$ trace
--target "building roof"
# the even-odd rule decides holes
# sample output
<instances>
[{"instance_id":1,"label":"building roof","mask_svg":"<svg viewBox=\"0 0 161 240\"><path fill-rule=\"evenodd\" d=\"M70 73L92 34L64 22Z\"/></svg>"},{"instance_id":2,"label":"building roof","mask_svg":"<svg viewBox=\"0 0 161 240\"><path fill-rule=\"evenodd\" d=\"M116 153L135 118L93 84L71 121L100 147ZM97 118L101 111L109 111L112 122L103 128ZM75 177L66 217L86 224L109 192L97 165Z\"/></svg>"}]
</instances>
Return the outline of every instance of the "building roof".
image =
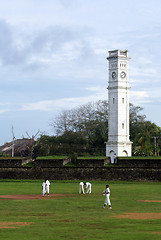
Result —
<instances>
[{"instance_id":1,"label":"building roof","mask_svg":"<svg viewBox=\"0 0 161 240\"><path fill-rule=\"evenodd\" d=\"M34 141L33 139L15 139L13 143L13 141L8 143L3 144L5 145L0 146L0 151L1 155L2 153L6 154L10 156L12 156L13 147L14 145L14 156L27 156L31 154L32 148Z\"/></svg>"}]
</instances>

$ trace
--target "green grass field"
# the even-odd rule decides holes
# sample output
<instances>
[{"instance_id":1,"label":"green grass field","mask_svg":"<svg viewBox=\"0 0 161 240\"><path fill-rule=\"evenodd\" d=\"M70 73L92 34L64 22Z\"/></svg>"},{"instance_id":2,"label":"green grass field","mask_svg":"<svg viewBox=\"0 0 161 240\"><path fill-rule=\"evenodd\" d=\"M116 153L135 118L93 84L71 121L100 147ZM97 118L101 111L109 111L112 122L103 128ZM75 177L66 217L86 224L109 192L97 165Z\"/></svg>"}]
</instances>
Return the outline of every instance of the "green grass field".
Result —
<instances>
[{"instance_id":1,"label":"green grass field","mask_svg":"<svg viewBox=\"0 0 161 240\"><path fill-rule=\"evenodd\" d=\"M137 200L161 200L161 183L155 182L108 182L111 190L111 196L112 210L102 208L105 198L102 194L106 183L102 181L92 182L92 195L78 195L79 185L79 181L51 181L51 194L66 194L57 198L51 197L47 197L40 199L20 200L15 200L0 198L0 240L32 240L85 239L93 240L97 239L124 240L157 240L161 239L161 202L141 202ZM7 180L0 180L0 195L41 194L41 187L42 181L38 180L33 181ZM124 215L127 213L140 213L140 216L146 216L147 213L151 213L150 217L146 219L118 218L117 215ZM156 216L160 215L160 219L151 218L152 212ZM22 226L18 223L24 223L27 225Z\"/></svg>"}]
</instances>

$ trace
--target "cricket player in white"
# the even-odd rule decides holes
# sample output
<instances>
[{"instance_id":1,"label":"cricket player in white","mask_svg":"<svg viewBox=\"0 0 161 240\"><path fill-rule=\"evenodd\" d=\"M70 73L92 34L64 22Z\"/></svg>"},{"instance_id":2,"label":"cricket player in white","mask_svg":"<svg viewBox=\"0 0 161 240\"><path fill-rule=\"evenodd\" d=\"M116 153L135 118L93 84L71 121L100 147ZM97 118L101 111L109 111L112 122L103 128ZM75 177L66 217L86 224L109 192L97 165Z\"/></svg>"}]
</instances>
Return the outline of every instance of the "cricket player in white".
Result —
<instances>
[{"instance_id":1,"label":"cricket player in white","mask_svg":"<svg viewBox=\"0 0 161 240\"><path fill-rule=\"evenodd\" d=\"M42 196L45 196L46 192L46 184L45 180L42 184Z\"/></svg>"},{"instance_id":2,"label":"cricket player in white","mask_svg":"<svg viewBox=\"0 0 161 240\"><path fill-rule=\"evenodd\" d=\"M106 190L102 193L105 195L106 195L105 203L104 204L103 208L105 208L105 207L108 203L109 209L112 209L110 199L110 192L109 185L106 185Z\"/></svg>"},{"instance_id":3,"label":"cricket player in white","mask_svg":"<svg viewBox=\"0 0 161 240\"><path fill-rule=\"evenodd\" d=\"M86 193L89 194L87 193L91 194L91 183L87 182L85 184L87 190Z\"/></svg>"},{"instance_id":4,"label":"cricket player in white","mask_svg":"<svg viewBox=\"0 0 161 240\"><path fill-rule=\"evenodd\" d=\"M84 183L82 182L80 182L79 187L79 194L83 193L84 194L85 194L84 189Z\"/></svg>"},{"instance_id":5,"label":"cricket player in white","mask_svg":"<svg viewBox=\"0 0 161 240\"><path fill-rule=\"evenodd\" d=\"M50 184L49 180L45 180L46 184L46 190L48 197L49 195L50 188Z\"/></svg>"}]
</instances>

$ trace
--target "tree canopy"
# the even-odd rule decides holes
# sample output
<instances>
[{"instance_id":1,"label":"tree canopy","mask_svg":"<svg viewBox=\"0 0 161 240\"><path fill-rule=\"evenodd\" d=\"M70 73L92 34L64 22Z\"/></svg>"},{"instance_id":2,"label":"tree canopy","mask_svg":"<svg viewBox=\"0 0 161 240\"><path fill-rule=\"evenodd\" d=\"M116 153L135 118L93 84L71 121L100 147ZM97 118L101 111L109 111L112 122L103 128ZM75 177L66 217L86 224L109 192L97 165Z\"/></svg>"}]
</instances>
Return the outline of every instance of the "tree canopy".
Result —
<instances>
[{"instance_id":1,"label":"tree canopy","mask_svg":"<svg viewBox=\"0 0 161 240\"><path fill-rule=\"evenodd\" d=\"M101 154L105 155L105 143L108 139L108 101L100 101L94 102L90 102L87 104L68 110L60 112L53 120L50 125L51 125L54 132L54 136L49 136L43 135L39 138L37 142L37 146L38 152L42 155L48 155L58 153L72 154L73 152L80 154L86 153L93 154ZM146 116L140 112L143 110L141 107L130 104L130 139L133 143L132 147L133 155L149 156L154 155L158 155L160 150L161 144L161 128L156 125L156 124L146 120Z\"/></svg>"}]
</instances>

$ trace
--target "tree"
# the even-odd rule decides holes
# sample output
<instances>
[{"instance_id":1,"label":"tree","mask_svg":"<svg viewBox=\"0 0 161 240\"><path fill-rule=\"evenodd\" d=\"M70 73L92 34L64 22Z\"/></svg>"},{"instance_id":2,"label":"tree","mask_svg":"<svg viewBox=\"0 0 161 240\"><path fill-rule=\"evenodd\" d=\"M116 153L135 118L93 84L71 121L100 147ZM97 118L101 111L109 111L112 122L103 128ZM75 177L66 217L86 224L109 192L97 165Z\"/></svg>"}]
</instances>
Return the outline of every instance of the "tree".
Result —
<instances>
[{"instance_id":1,"label":"tree","mask_svg":"<svg viewBox=\"0 0 161 240\"><path fill-rule=\"evenodd\" d=\"M107 141L108 133L108 101L99 101L94 103L92 102L70 110L63 111L52 121L51 125L56 135L50 137L45 135L40 137L38 141L39 151L43 154L49 155L50 154L61 153L70 154L75 152L78 153L105 154L105 144L103 144ZM161 144L161 128L155 124L150 122L151 121L146 121L146 115L139 113L143 110L141 107L130 104L130 139L133 143L132 147L133 151L133 155L143 155L145 156L154 155L159 152Z\"/></svg>"},{"instance_id":2,"label":"tree","mask_svg":"<svg viewBox=\"0 0 161 240\"><path fill-rule=\"evenodd\" d=\"M34 153L35 151L38 155L43 156L45 156L54 154L54 150L52 153L52 146L55 146L55 137L45 135L41 135L39 139L38 139L34 148Z\"/></svg>"},{"instance_id":3,"label":"tree","mask_svg":"<svg viewBox=\"0 0 161 240\"><path fill-rule=\"evenodd\" d=\"M146 116L147 115L140 115L140 111L141 111L144 109L139 106L134 106L134 105L130 103L129 109L129 113L130 127L137 122L143 122L145 120Z\"/></svg>"},{"instance_id":4,"label":"tree","mask_svg":"<svg viewBox=\"0 0 161 240\"><path fill-rule=\"evenodd\" d=\"M155 155L156 149L158 152L159 145L157 146L154 145L154 138L160 138L161 136L161 128L159 127L155 124L145 120L146 118L146 116L144 115L140 115L140 111L144 110L140 107L139 106L135 107L134 105L130 104L130 138L133 143L132 150L133 148L133 155L139 155L150 156Z\"/></svg>"},{"instance_id":5,"label":"tree","mask_svg":"<svg viewBox=\"0 0 161 240\"><path fill-rule=\"evenodd\" d=\"M89 103L73 109L64 111L59 114L53 121L51 124L57 136L65 136L71 134L71 132L75 133L75 137L80 136L78 137L85 140L82 141L86 142L86 147L91 148L102 148L103 145L104 147L104 142L107 141L108 124L108 105L107 101L99 101L94 103L92 102Z\"/></svg>"},{"instance_id":6,"label":"tree","mask_svg":"<svg viewBox=\"0 0 161 240\"><path fill-rule=\"evenodd\" d=\"M29 150L31 158L35 159L36 157L35 146L36 142L35 139L37 135L38 135L40 131L38 130L36 134L34 135L32 135L32 137L29 135L27 131L26 132L26 133L30 140L31 140L30 145L27 146Z\"/></svg>"}]
</instances>

